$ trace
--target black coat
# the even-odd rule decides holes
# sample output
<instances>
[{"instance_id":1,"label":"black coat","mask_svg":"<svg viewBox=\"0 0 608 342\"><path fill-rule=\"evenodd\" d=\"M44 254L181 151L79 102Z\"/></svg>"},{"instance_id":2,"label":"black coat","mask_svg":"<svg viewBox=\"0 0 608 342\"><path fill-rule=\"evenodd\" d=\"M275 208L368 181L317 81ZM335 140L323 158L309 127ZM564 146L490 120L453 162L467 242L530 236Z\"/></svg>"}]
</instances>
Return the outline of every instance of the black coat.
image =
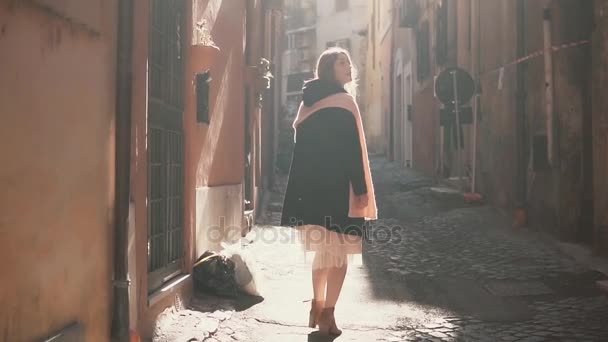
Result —
<instances>
[{"instance_id":1,"label":"black coat","mask_svg":"<svg viewBox=\"0 0 608 342\"><path fill-rule=\"evenodd\" d=\"M336 232L358 235L362 235L364 218L348 218L350 183L356 195L367 193L359 135L354 114L344 108L334 107L319 110L301 123L296 130L296 139L284 202L281 221L281 226L319 225ZM344 88L316 79L306 84L303 97L305 106L309 106L326 97L341 92L345 92Z\"/></svg>"}]
</instances>

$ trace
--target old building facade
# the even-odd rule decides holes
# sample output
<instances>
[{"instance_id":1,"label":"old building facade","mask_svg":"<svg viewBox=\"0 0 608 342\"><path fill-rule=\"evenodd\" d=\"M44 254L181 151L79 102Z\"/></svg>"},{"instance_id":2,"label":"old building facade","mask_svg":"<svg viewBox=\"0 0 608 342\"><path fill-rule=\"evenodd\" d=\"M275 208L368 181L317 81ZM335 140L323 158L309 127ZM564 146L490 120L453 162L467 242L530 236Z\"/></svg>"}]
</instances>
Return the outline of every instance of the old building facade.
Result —
<instances>
[{"instance_id":1,"label":"old building facade","mask_svg":"<svg viewBox=\"0 0 608 342\"><path fill-rule=\"evenodd\" d=\"M413 94L415 82L413 71L413 60L411 42L414 37L412 28L414 24L411 9L406 2L395 2L392 14L393 25L392 67L391 91L392 105L388 146L388 154L390 159L398 162L405 167L413 167L413 153L414 149L412 117L413 109Z\"/></svg>"},{"instance_id":2,"label":"old building facade","mask_svg":"<svg viewBox=\"0 0 608 342\"><path fill-rule=\"evenodd\" d=\"M351 54L352 62L357 71L357 96L362 104L362 99L361 94L365 93L366 78L365 77L367 48L367 41L366 32L367 30L368 0L337 0L329 1L317 0L317 36L316 40L317 44L317 56L321 54L327 48L333 46L339 46L346 49Z\"/></svg>"},{"instance_id":3,"label":"old building facade","mask_svg":"<svg viewBox=\"0 0 608 342\"><path fill-rule=\"evenodd\" d=\"M207 249L218 249L221 241L235 241L250 224L262 193L273 177L264 173L274 169L275 124L279 105L278 91L268 87L281 83L269 76L281 71L277 59L281 54L279 34L283 20L280 1L217 1L197 0L53 1L40 0L23 2L0 1L2 112L7 124L2 126L2 156L13 161L0 171L0 179L7 185L0 198L3 207L1 258L13 261L4 273L8 280L0 291L0 332L9 341L41 340L59 333L78 334L78 340L105 341L129 331L144 338L151 337L157 314L179 301L188 302L192 291L191 271L194 261Z\"/></svg>"},{"instance_id":4,"label":"old building facade","mask_svg":"<svg viewBox=\"0 0 608 342\"><path fill-rule=\"evenodd\" d=\"M44 338L77 320L87 327L86 336L89 341L109 341L112 302L114 193L115 87L118 14L116 1L63 2L60 8L49 7L50 1L19 2L1 1L0 6L0 58L1 116L5 122L0 129L2 135L1 154L5 162L0 174L4 188L0 196L2 224L0 231L0 256L9 262L4 270L4 283L0 290L0 328L2 339L10 341L26 341Z\"/></svg>"},{"instance_id":5,"label":"old building facade","mask_svg":"<svg viewBox=\"0 0 608 342\"><path fill-rule=\"evenodd\" d=\"M382 130L388 139L386 151L389 157L439 178L463 177L462 189L470 192L473 181L476 190L492 203L509 210L526 213L530 225L562 239L592 245L605 243L606 227L602 214L603 193L600 173L605 163L601 134L603 118L602 96L603 82L604 1L589 1L580 4L561 0L528 2L524 1L430 0L400 0L392 2L393 41L391 48L392 80L382 89L390 89L390 110L384 121L388 129ZM439 113L442 106L435 95L435 77L448 67L459 67L470 73L476 83L477 93L468 104L477 122L468 121L461 129L462 148L457 150L452 128L442 126ZM380 50L383 42L376 40L374 50ZM367 107L375 107L374 99L366 102ZM387 91L381 90L376 97L386 96ZM412 82L403 83L411 74Z\"/></svg>"},{"instance_id":6,"label":"old building facade","mask_svg":"<svg viewBox=\"0 0 608 342\"><path fill-rule=\"evenodd\" d=\"M373 154L384 154L389 152L391 107L391 68L393 33L392 28L394 24L392 19L393 7L393 1L387 1L375 0L368 3L367 53L365 67L365 88L363 89L364 99L361 112L368 145L368 151Z\"/></svg>"},{"instance_id":7,"label":"old building facade","mask_svg":"<svg viewBox=\"0 0 608 342\"><path fill-rule=\"evenodd\" d=\"M300 1L292 0L288 0L285 3L284 15L285 13L285 48L283 58L283 76L282 103L284 110L284 114L289 118L295 117L301 98L303 81L313 78L314 69L317 56L317 1L313 0Z\"/></svg>"},{"instance_id":8,"label":"old building facade","mask_svg":"<svg viewBox=\"0 0 608 342\"><path fill-rule=\"evenodd\" d=\"M594 249L604 255L608 255L608 211L604 209L608 208L608 183L605 176L608 171L608 98L604 95L608 86L608 1L594 1L594 29L592 33L591 49L592 85L592 123L593 183L593 223L594 227L593 234Z\"/></svg>"}]
</instances>

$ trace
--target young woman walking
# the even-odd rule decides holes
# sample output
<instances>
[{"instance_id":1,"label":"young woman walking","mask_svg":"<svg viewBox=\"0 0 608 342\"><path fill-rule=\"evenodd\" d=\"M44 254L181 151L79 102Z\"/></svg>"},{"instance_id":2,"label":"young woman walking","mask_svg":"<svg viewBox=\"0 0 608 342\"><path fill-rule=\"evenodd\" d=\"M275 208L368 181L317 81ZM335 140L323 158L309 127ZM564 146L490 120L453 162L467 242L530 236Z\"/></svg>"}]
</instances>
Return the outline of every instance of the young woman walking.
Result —
<instances>
[{"instance_id":1,"label":"young woman walking","mask_svg":"<svg viewBox=\"0 0 608 342\"><path fill-rule=\"evenodd\" d=\"M323 52L318 60L314 79L306 82L303 88L303 100L294 123L295 135L295 146L283 208L281 225L295 227L306 251L315 251L312 267L313 298L309 318L310 328L318 325L321 333L329 335L340 335L334 316L334 309L340 294L346 273L349 256L361 254L365 220L377 219L377 211L364 133L359 110L354 97L354 71L349 53L345 49L333 47Z\"/></svg>"}]
</instances>

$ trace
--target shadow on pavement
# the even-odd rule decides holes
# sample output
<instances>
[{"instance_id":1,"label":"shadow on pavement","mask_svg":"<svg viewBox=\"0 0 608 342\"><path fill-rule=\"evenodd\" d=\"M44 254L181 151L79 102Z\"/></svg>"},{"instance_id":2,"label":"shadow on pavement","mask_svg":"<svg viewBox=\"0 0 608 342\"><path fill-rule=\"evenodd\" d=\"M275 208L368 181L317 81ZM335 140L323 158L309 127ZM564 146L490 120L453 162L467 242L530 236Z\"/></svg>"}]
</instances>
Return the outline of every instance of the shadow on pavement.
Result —
<instances>
[{"instance_id":1,"label":"shadow on pavement","mask_svg":"<svg viewBox=\"0 0 608 342\"><path fill-rule=\"evenodd\" d=\"M307 341L310 342L330 342L335 340L339 337L334 336L330 336L324 335L318 332L319 331L315 331L309 334L308 333L308 337Z\"/></svg>"},{"instance_id":2,"label":"shadow on pavement","mask_svg":"<svg viewBox=\"0 0 608 342\"><path fill-rule=\"evenodd\" d=\"M201 312L213 312L217 310L233 310L237 312L240 312L248 310L264 301L264 298L255 296L241 295L235 298L220 297L204 293L196 293L191 304L192 308Z\"/></svg>"}]
</instances>

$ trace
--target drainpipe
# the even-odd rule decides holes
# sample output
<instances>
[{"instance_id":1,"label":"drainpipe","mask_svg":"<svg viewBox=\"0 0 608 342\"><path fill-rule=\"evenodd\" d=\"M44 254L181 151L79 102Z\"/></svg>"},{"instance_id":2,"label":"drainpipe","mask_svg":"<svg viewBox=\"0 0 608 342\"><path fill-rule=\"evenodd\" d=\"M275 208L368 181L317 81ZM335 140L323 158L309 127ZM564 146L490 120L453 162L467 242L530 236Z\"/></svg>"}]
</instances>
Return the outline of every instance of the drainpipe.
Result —
<instances>
[{"instance_id":1,"label":"drainpipe","mask_svg":"<svg viewBox=\"0 0 608 342\"><path fill-rule=\"evenodd\" d=\"M517 139L516 143L517 147L517 172L516 176L517 192L517 207L521 210L525 210L527 203L527 171L528 167L527 148L526 96L527 86L525 76L526 63L518 63L516 69L516 80L517 84L516 99L517 117L516 115ZM517 58L521 58L525 56L526 52L526 0L518 0L517 5Z\"/></svg>"},{"instance_id":2,"label":"drainpipe","mask_svg":"<svg viewBox=\"0 0 608 342\"><path fill-rule=\"evenodd\" d=\"M118 17L116 91L116 101L115 186L114 274L113 285L114 299L112 317L112 340L118 342L129 342L129 286L130 282L128 276L128 224L130 181L131 141L132 59L133 13L133 0L119 0Z\"/></svg>"},{"instance_id":3,"label":"drainpipe","mask_svg":"<svg viewBox=\"0 0 608 342\"><path fill-rule=\"evenodd\" d=\"M547 146L547 151L548 161L551 166L555 166L555 153L554 130L554 91L553 68L552 37L552 22L550 5L551 1L545 1L545 5L543 9L543 26L544 48L544 62L545 84L545 98Z\"/></svg>"},{"instance_id":4,"label":"drainpipe","mask_svg":"<svg viewBox=\"0 0 608 342\"><path fill-rule=\"evenodd\" d=\"M474 99L473 124L472 149L472 160L471 193L476 194L477 174L477 164L478 130L479 112L481 108L481 96L480 91L481 87L480 70L480 64L481 56L480 49L481 41L480 28L481 24L480 17L480 0L472 0L470 10L470 19L471 23L470 28L471 32L469 33L471 41L471 72L476 83L476 87Z\"/></svg>"}]
</instances>

